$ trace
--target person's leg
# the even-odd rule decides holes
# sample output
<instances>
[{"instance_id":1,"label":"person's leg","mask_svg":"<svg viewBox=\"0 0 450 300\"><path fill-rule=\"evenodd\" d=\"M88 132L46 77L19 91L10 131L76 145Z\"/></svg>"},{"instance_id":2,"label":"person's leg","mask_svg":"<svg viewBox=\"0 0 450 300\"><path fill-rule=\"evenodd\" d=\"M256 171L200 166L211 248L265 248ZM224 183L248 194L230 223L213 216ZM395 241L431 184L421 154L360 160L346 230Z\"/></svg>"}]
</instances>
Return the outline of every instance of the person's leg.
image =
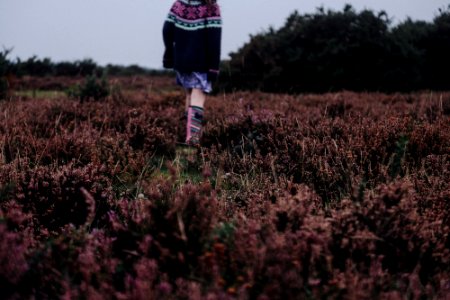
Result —
<instances>
[{"instance_id":1,"label":"person's leg","mask_svg":"<svg viewBox=\"0 0 450 300\"><path fill-rule=\"evenodd\" d=\"M202 90L198 89L193 89L191 95L190 101L190 105L188 108L187 122L186 143L192 145L197 145L199 144L202 125L204 112L203 108L206 100L206 95Z\"/></svg>"},{"instance_id":2,"label":"person's leg","mask_svg":"<svg viewBox=\"0 0 450 300\"><path fill-rule=\"evenodd\" d=\"M185 114L187 114L188 109L191 104L191 99L192 89L185 89L186 94L185 107Z\"/></svg>"},{"instance_id":3,"label":"person's leg","mask_svg":"<svg viewBox=\"0 0 450 300\"><path fill-rule=\"evenodd\" d=\"M202 90L193 88L191 93L190 106L194 106L203 108L206 99L206 95Z\"/></svg>"}]
</instances>

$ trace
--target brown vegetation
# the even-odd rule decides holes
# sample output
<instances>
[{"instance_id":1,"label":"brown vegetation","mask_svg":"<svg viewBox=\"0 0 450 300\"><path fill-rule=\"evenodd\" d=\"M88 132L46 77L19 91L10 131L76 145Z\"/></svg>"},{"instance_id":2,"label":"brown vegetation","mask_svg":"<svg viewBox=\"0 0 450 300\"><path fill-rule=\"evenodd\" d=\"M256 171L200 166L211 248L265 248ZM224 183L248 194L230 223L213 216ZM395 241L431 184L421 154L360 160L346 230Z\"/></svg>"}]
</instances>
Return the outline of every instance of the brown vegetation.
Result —
<instances>
[{"instance_id":1,"label":"brown vegetation","mask_svg":"<svg viewBox=\"0 0 450 300\"><path fill-rule=\"evenodd\" d=\"M5 298L172 299L321 299L444 299L450 292L450 118L450 94L364 94L344 92L335 94L294 96L257 93L239 93L213 96L207 101L207 118L201 148L194 159L185 157L177 148L176 142L183 139L184 125L180 120L183 112L183 94L167 89L167 81L149 78L116 79L117 91L103 101L81 103L69 98L41 99L15 96L0 104L1 163L0 168L0 293Z\"/></svg>"}]
</instances>

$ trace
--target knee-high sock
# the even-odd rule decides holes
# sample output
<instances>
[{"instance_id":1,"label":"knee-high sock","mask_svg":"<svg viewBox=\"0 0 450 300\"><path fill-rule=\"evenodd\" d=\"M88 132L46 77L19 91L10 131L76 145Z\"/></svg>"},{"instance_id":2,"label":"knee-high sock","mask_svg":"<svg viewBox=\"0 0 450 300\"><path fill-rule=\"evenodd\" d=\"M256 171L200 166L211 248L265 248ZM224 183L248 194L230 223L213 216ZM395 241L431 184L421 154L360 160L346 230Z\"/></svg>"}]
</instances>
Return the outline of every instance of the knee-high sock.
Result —
<instances>
[{"instance_id":1,"label":"knee-high sock","mask_svg":"<svg viewBox=\"0 0 450 300\"><path fill-rule=\"evenodd\" d=\"M186 143L189 144L193 145L197 145L199 144L202 126L204 111L205 110L201 107L195 106L189 106L188 111L187 117L186 136Z\"/></svg>"}]
</instances>

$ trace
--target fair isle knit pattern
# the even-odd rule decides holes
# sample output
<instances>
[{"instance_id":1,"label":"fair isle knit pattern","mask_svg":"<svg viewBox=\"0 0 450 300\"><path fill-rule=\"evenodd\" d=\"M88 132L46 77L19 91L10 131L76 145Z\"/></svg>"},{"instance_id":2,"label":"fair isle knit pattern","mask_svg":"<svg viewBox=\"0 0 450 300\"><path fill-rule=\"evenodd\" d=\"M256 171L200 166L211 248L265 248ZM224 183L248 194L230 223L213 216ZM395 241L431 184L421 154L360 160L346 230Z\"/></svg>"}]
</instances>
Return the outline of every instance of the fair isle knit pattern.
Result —
<instances>
[{"instance_id":1,"label":"fair isle knit pattern","mask_svg":"<svg viewBox=\"0 0 450 300\"><path fill-rule=\"evenodd\" d=\"M163 27L163 36L165 48L163 59L163 66L166 68L171 68L183 73L199 72L208 74L208 81L217 76L220 62L222 23L220 13L220 9L217 3L211 4L206 4L205 1L191 0L176 0L172 6Z\"/></svg>"},{"instance_id":2,"label":"fair isle knit pattern","mask_svg":"<svg viewBox=\"0 0 450 300\"><path fill-rule=\"evenodd\" d=\"M204 28L221 28L222 24L220 13L220 9L218 5L211 5L213 6L206 5L200 1L196 1L178 0L172 7L169 13L167 20L168 22L172 22L177 27L186 30L196 30Z\"/></svg>"}]
</instances>

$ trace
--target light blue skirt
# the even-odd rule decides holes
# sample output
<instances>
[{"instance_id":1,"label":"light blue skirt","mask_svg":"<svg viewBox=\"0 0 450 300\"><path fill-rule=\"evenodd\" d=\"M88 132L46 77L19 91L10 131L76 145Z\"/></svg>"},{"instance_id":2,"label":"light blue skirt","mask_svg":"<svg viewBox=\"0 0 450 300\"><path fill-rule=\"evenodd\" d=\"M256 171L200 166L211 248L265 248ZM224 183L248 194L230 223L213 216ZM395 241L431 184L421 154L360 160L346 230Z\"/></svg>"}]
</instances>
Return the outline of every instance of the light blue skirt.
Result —
<instances>
[{"instance_id":1,"label":"light blue skirt","mask_svg":"<svg viewBox=\"0 0 450 300\"><path fill-rule=\"evenodd\" d=\"M196 72L186 73L182 73L177 71L176 74L176 80L177 84L185 88L186 89L190 89L194 88L202 90L205 93L210 93L212 90L212 86L211 82L207 80L207 73Z\"/></svg>"}]
</instances>

